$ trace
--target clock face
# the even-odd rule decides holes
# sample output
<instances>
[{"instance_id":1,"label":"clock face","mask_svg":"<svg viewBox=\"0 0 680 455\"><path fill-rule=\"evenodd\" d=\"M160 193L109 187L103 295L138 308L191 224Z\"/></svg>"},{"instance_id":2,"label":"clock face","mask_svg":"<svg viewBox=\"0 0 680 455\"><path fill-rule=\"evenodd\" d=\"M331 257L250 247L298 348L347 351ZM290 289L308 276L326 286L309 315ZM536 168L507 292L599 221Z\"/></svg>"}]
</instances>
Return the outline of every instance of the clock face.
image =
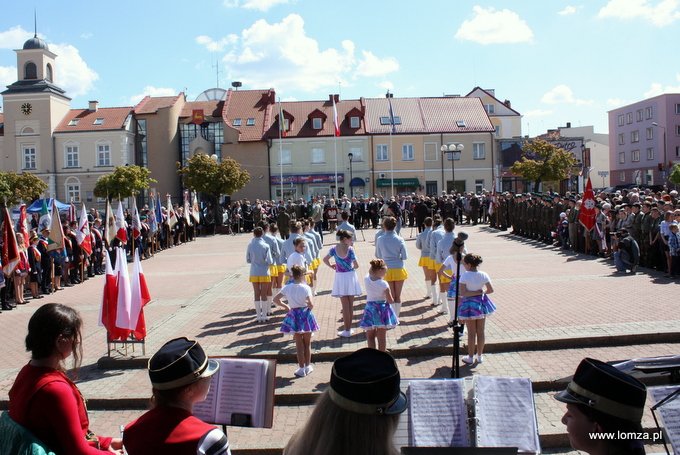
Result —
<instances>
[{"instance_id":1,"label":"clock face","mask_svg":"<svg viewBox=\"0 0 680 455\"><path fill-rule=\"evenodd\" d=\"M30 115L33 109L32 105L29 103L23 103L21 107L21 112L25 115Z\"/></svg>"}]
</instances>

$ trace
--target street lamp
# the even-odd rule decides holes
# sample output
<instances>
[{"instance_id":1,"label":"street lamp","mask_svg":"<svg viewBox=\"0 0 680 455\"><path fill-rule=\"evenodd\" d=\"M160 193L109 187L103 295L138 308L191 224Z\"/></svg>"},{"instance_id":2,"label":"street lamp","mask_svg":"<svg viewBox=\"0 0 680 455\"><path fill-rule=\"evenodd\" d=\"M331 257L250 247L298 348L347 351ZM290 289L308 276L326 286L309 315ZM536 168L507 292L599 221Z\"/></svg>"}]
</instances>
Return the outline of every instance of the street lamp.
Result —
<instances>
[{"instance_id":1,"label":"street lamp","mask_svg":"<svg viewBox=\"0 0 680 455\"><path fill-rule=\"evenodd\" d=\"M455 192L455 165L454 160L456 152L461 153L464 149L464 145L459 143L453 143L455 144L442 145L440 150L444 153L451 153L452 169L452 188Z\"/></svg>"},{"instance_id":2,"label":"street lamp","mask_svg":"<svg viewBox=\"0 0 680 455\"><path fill-rule=\"evenodd\" d=\"M658 125L658 123L653 121L652 125L663 129L663 144L664 156L663 161L662 176L663 184L665 187L666 183L666 170L667 162L666 139L666 127L664 126Z\"/></svg>"},{"instance_id":3,"label":"street lamp","mask_svg":"<svg viewBox=\"0 0 680 455\"><path fill-rule=\"evenodd\" d=\"M350 178L349 187L350 193L350 197L354 196L353 195L352 190L352 179L353 181L352 171L353 153L349 152L351 153L348 153L349 162Z\"/></svg>"}]
</instances>

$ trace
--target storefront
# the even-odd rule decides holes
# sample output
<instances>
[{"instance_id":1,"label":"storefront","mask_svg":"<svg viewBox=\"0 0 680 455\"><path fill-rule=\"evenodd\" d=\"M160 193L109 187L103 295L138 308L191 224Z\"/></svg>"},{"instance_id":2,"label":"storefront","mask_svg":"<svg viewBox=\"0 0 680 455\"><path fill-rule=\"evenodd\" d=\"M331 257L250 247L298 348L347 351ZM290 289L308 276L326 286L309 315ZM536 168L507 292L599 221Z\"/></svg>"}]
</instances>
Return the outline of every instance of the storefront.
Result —
<instances>
[{"instance_id":1,"label":"storefront","mask_svg":"<svg viewBox=\"0 0 680 455\"><path fill-rule=\"evenodd\" d=\"M420 185L418 178L396 178L392 179L376 179L376 187L379 194L383 196L392 196L392 191L390 190L394 185L394 195L405 195L418 192Z\"/></svg>"},{"instance_id":2,"label":"storefront","mask_svg":"<svg viewBox=\"0 0 680 455\"><path fill-rule=\"evenodd\" d=\"M280 175L272 175L270 178L271 195L276 200L282 199L281 191L283 188L283 199L300 199L309 200L313 197L319 198L324 196L327 198L333 197L336 193L335 174L324 174L283 174L283 183L282 185ZM337 173L340 194L344 193L344 173Z\"/></svg>"}]
</instances>

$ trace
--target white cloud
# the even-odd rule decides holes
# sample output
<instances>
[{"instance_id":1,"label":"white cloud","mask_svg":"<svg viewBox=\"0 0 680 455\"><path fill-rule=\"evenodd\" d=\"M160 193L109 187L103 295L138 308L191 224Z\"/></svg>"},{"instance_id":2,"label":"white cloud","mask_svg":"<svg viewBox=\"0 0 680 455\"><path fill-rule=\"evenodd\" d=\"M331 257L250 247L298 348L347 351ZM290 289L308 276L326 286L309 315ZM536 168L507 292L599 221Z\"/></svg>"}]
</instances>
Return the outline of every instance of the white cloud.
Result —
<instances>
[{"instance_id":1,"label":"white cloud","mask_svg":"<svg viewBox=\"0 0 680 455\"><path fill-rule=\"evenodd\" d=\"M399 69L399 65L397 61L394 57L389 57L384 59L380 59L371 52L367 51L362 51L364 59L359 62L356 69L356 75L361 76L382 76L388 73L396 71Z\"/></svg>"},{"instance_id":2,"label":"white cloud","mask_svg":"<svg viewBox=\"0 0 680 455\"><path fill-rule=\"evenodd\" d=\"M19 26L16 26L7 31L0 32L0 49L20 49L25 41L34 36L34 34L29 32L25 30Z\"/></svg>"},{"instance_id":3,"label":"white cloud","mask_svg":"<svg viewBox=\"0 0 680 455\"><path fill-rule=\"evenodd\" d=\"M380 87L386 90L393 91L394 89L394 84L391 82L386 80L376 84Z\"/></svg>"},{"instance_id":4,"label":"white cloud","mask_svg":"<svg viewBox=\"0 0 680 455\"><path fill-rule=\"evenodd\" d=\"M88 32L89 33L85 33L81 34L81 38L86 39L92 38L93 34Z\"/></svg>"},{"instance_id":5,"label":"white cloud","mask_svg":"<svg viewBox=\"0 0 680 455\"><path fill-rule=\"evenodd\" d=\"M662 84L658 83L652 83L649 91L644 94L644 98L649 98L657 96L666 93L680 93L680 85L676 86L667 86L664 88ZM680 73L676 73L676 78L680 83Z\"/></svg>"},{"instance_id":6,"label":"white cloud","mask_svg":"<svg viewBox=\"0 0 680 455\"><path fill-rule=\"evenodd\" d=\"M247 0L243 1L237 0L224 0L223 4L227 7L237 7L241 6L248 9L256 9L265 12L269 10L272 7L279 4L286 4L291 3L291 0Z\"/></svg>"},{"instance_id":7,"label":"white cloud","mask_svg":"<svg viewBox=\"0 0 680 455\"><path fill-rule=\"evenodd\" d=\"M167 96L175 96L179 93L175 89L149 86L146 86L142 94L131 96L127 101L129 105L134 106L142 100L146 96L158 97Z\"/></svg>"},{"instance_id":8,"label":"white cloud","mask_svg":"<svg viewBox=\"0 0 680 455\"><path fill-rule=\"evenodd\" d=\"M560 85L550 90L552 91L546 93L541 100L541 102L549 104L565 103L579 105L590 105L594 104L594 100L583 100L574 98L572 90L568 86L564 85Z\"/></svg>"},{"instance_id":9,"label":"white cloud","mask_svg":"<svg viewBox=\"0 0 680 455\"><path fill-rule=\"evenodd\" d=\"M245 86L256 88L276 87L281 92L288 90L301 90L307 92L314 92L324 88L336 88L339 83L348 87L347 79L355 79L361 77L381 77L398 70L400 66L394 57L381 58L366 50L362 51L361 58L355 58L355 44L349 40L342 41L339 48L320 49L317 41L306 35L303 18L296 14L290 14L280 22L271 24L262 19L243 31L240 36L230 44L223 58L229 77L241 80Z\"/></svg>"},{"instance_id":10,"label":"white cloud","mask_svg":"<svg viewBox=\"0 0 680 455\"><path fill-rule=\"evenodd\" d=\"M675 20L680 19L680 13L678 10L680 0L662 0L655 5L651 4L649 0L611 0L598 12L597 17L602 18L612 17L622 19L628 19L641 18L646 20L658 27L662 27L672 24Z\"/></svg>"},{"instance_id":11,"label":"white cloud","mask_svg":"<svg viewBox=\"0 0 680 455\"><path fill-rule=\"evenodd\" d=\"M633 103L632 102L632 101L625 100L620 98L610 98L606 100L607 105L614 107L618 107Z\"/></svg>"},{"instance_id":12,"label":"white cloud","mask_svg":"<svg viewBox=\"0 0 680 455\"><path fill-rule=\"evenodd\" d=\"M0 67L0 87L5 87L11 84L17 80L17 71L16 67Z\"/></svg>"},{"instance_id":13,"label":"white cloud","mask_svg":"<svg viewBox=\"0 0 680 455\"><path fill-rule=\"evenodd\" d=\"M572 6L566 6L565 9L557 13L560 15L567 15L576 13L576 8Z\"/></svg>"},{"instance_id":14,"label":"white cloud","mask_svg":"<svg viewBox=\"0 0 680 455\"><path fill-rule=\"evenodd\" d=\"M493 7L486 9L479 6L473 6L474 16L471 20L465 20L456 33L455 38L462 40L467 40L483 44L506 43L515 43L531 41L533 37L533 33L524 20L521 20L517 14L507 9L500 11L495 11Z\"/></svg>"},{"instance_id":15,"label":"white cloud","mask_svg":"<svg viewBox=\"0 0 680 455\"><path fill-rule=\"evenodd\" d=\"M203 35L196 37L195 41L199 44L204 45L208 51L222 51L227 46L234 43L238 40L238 35L231 34L226 37L222 38L217 41L212 40L210 37Z\"/></svg>"},{"instance_id":16,"label":"white cloud","mask_svg":"<svg viewBox=\"0 0 680 455\"><path fill-rule=\"evenodd\" d=\"M535 110L528 111L524 113L523 114L524 117L538 117L545 116L553 114L554 111L550 110L547 110L537 109Z\"/></svg>"},{"instance_id":17,"label":"white cloud","mask_svg":"<svg viewBox=\"0 0 680 455\"><path fill-rule=\"evenodd\" d=\"M55 84L64 89L69 97L73 97L88 93L94 86L94 82L99 79L99 75L87 65L80 55L78 49L71 45L65 44L49 45L51 51L58 55L57 59L58 65L55 74Z\"/></svg>"}]
</instances>

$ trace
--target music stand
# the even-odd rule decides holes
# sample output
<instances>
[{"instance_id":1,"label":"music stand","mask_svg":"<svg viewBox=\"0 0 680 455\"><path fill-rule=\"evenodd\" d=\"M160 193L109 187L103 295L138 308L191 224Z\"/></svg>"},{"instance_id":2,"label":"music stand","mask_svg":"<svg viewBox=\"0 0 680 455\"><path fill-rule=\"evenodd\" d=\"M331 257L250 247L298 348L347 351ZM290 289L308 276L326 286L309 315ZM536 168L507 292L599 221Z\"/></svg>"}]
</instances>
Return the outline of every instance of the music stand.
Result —
<instances>
[{"instance_id":1,"label":"music stand","mask_svg":"<svg viewBox=\"0 0 680 455\"><path fill-rule=\"evenodd\" d=\"M451 378L460 378L459 363L459 353L460 349L459 346L461 334L463 330L463 326L459 322L458 316L459 302L459 287L460 269L462 258L462 251L464 247L464 241L458 246L458 250L456 253L456 259L457 263L456 268L456 274L455 281L456 285L455 298L454 319L447 325L453 329L454 342L453 345L453 353Z\"/></svg>"}]
</instances>

